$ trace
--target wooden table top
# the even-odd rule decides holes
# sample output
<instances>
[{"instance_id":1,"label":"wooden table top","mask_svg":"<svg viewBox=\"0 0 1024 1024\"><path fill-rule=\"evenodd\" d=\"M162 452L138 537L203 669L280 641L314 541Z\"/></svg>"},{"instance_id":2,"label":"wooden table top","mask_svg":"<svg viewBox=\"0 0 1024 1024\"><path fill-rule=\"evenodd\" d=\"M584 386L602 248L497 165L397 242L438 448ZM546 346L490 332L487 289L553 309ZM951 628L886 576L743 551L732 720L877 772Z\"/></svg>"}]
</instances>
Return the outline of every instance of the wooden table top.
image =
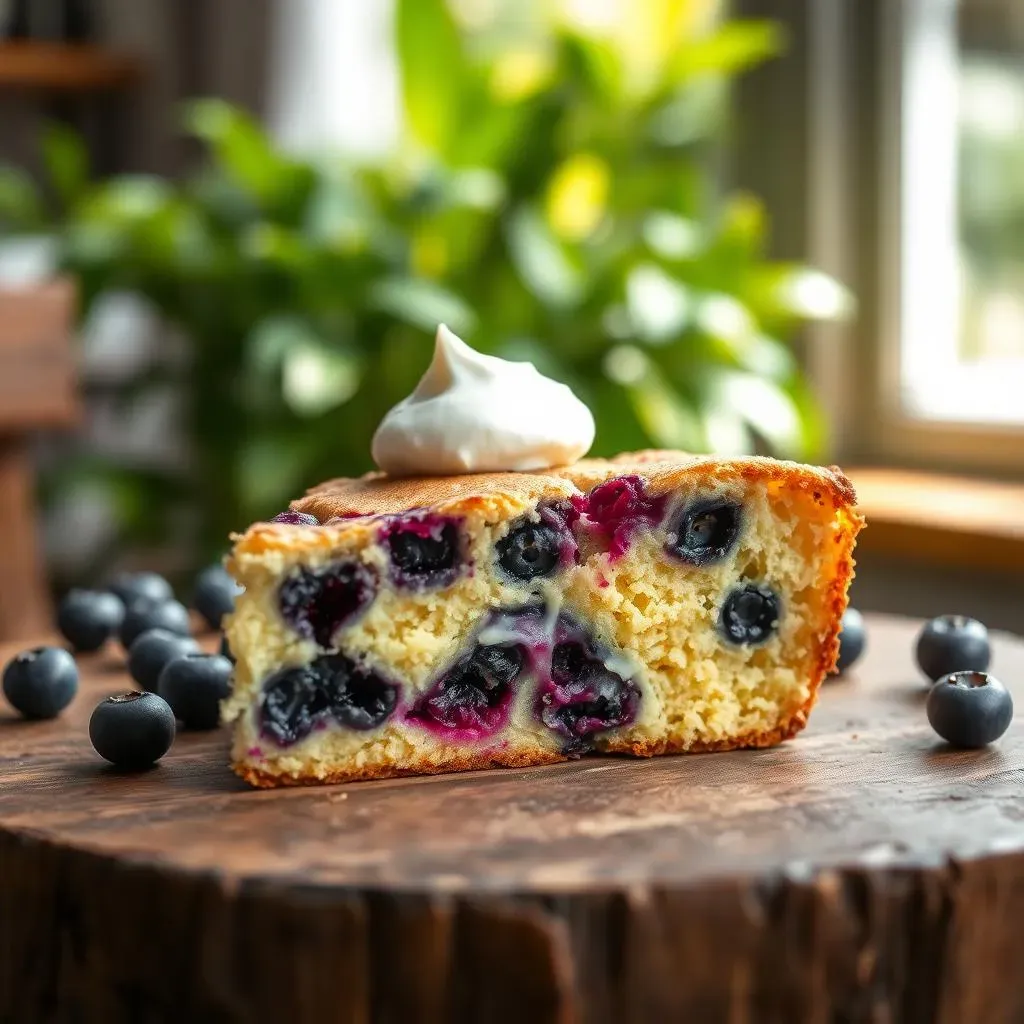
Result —
<instances>
[{"instance_id":1,"label":"wooden table top","mask_svg":"<svg viewBox=\"0 0 1024 1024\"><path fill-rule=\"evenodd\" d=\"M745 999L767 985L772 1013L723 1020L826 1020L835 1007L829 971L861 999L886 999L894 1020L918 1020L953 1006L943 1019L1024 1020L1024 982L1007 981L995 990L965 979L979 956L1017 956L1024 887L1024 640L995 636L993 669L1017 698L1018 716L998 745L979 751L950 750L932 733L924 713L925 686L911 660L916 621L869 616L868 653L849 677L828 682L804 734L773 750L635 760L598 757L547 767L274 791L252 791L228 770L225 735L183 733L158 767L139 775L119 774L90 749L86 724L97 700L130 687L116 651L82 660L82 689L72 706L55 722L27 723L0 709L0 949L3 945L4 879L36 860L59 857L58 884L73 894L88 876L107 880L140 870L170 922L179 920L154 894L165 888L186 906L200 892L215 892L220 914L254 891L277 925L303 931L316 913L353 914L371 930L360 961L373 978L374 948L391 963L398 948L424 951L446 933L437 916L482 906L520 922L513 944L530 976L503 984L473 982L474 1017L460 1017L414 965L409 968L417 1006L437 1004L437 1016L390 1016L379 1008L400 995L364 993L355 1012L336 1019L510 1019L513 1006L522 1019L603 1020L605 1003L624 1020L679 1019L669 1013L735 998L732 972L695 1005L705 981L678 996L672 979L686 976L696 948L729 950L747 928L760 936ZM628 927L624 942L646 966L597 984L591 976L609 949L590 949L599 936ZM271 1004L307 1020L268 980L272 991L246 1007L256 1020ZM970 908L956 896L950 865L960 885L975 876L988 897ZM929 982L927 955L953 957L950 976ZM159 991L175 1013L200 1012L175 990ZM687 946L686 961L648 959L677 940ZM801 979L788 1003L774 989L788 971ZM191 919L164 926L183 941L198 925ZM472 957L499 955L474 931ZM964 950L964 978L955 972L957 942L980 939ZM6 1018L0 957L0 1020ZM488 917L489 937L505 933ZM816 990L807 972L824 971Z\"/></svg>"},{"instance_id":2,"label":"wooden table top","mask_svg":"<svg viewBox=\"0 0 1024 1024\"><path fill-rule=\"evenodd\" d=\"M91 750L86 728L92 708L104 696L131 688L118 651L82 659L82 687L73 705L55 722L24 723L5 707L0 712L0 828L30 830L62 844L187 869L359 886L529 888L559 890L598 883L649 881L683 884L709 876L846 862L891 863L941 855L971 856L1017 844L1024 848L1024 715L998 745L982 751L951 751L932 733L923 711L927 689L910 658L917 624L888 618L871 620L868 653L850 677L827 682L807 729L796 740L770 750L638 760L592 756L570 764L294 790L253 791L227 769L227 735L180 732L173 749L156 768L141 774L120 774ZM998 638L993 666L1024 708L1024 645ZM15 648L0 648L4 663Z\"/></svg>"}]
</instances>

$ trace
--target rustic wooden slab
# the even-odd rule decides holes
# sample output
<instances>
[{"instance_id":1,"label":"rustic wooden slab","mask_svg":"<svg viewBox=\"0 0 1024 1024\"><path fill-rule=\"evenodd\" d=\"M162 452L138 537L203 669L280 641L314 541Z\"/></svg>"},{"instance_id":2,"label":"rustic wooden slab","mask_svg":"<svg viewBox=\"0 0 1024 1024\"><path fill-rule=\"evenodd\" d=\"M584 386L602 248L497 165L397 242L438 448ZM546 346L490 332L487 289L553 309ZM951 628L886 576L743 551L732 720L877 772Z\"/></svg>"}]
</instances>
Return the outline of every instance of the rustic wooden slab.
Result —
<instances>
[{"instance_id":1,"label":"rustic wooden slab","mask_svg":"<svg viewBox=\"0 0 1024 1024\"><path fill-rule=\"evenodd\" d=\"M250 791L227 770L225 736L184 734L160 766L138 777L106 768L90 749L85 729L94 702L128 684L115 651L84 662L84 690L56 723L24 723L0 709L0 1021L271 1021L275 1022L454 1021L651 1022L1024 1021L1024 979L1018 967L1024 926L1024 719L1020 715L998 746L974 753L950 750L935 738L924 717L924 687L912 665L913 621L872 618L869 654L851 678L829 683L804 735L775 750L636 761L595 758L548 768L388 781L312 790ZM1024 711L1024 642L1000 636L993 665Z\"/></svg>"}]
</instances>

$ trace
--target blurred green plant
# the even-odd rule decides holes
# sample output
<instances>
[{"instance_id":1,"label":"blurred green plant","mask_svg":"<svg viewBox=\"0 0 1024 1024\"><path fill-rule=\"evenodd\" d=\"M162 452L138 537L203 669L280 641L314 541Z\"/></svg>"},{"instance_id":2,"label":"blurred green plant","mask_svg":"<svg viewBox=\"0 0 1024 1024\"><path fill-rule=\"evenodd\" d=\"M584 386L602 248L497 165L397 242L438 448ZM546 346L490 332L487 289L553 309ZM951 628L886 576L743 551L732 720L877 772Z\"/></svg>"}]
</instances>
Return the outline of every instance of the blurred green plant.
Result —
<instances>
[{"instance_id":1,"label":"blurred green plant","mask_svg":"<svg viewBox=\"0 0 1024 1024\"><path fill-rule=\"evenodd\" d=\"M189 341L185 365L170 363L135 380L126 401L176 378L184 397L190 460L181 472L134 474L116 466L107 472L128 540L185 542L191 529L198 558L222 548L227 531L276 512L308 484L369 468L370 435L386 410L411 389L428 362L434 328L442 320L481 350L535 362L542 371L570 383L593 409L599 426L595 454L647 446L735 452L763 449L784 456L813 457L823 449L823 420L786 339L804 319L841 314L850 301L841 287L820 272L766 260L763 206L750 195L720 195L715 172L731 77L779 52L783 40L772 22L718 19L711 4L694 0L635 0L621 31L588 30L550 13L526 17L519 5L499 4L481 21L478 6L431 0L398 0L395 34L404 96L405 138L395 154L371 167L334 160L299 160L278 150L247 115L218 100L197 101L187 112L187 129L205 145L208 158L198 175L182 183L131 175L91 183L81 142L65 131L51 129L44 143L63 265L80 280L85 307L111 288L139 292ZM0 174L0 219L30 230L45 223L46 205L25 177L10 169Z\"/></svg>"}]
</instances>

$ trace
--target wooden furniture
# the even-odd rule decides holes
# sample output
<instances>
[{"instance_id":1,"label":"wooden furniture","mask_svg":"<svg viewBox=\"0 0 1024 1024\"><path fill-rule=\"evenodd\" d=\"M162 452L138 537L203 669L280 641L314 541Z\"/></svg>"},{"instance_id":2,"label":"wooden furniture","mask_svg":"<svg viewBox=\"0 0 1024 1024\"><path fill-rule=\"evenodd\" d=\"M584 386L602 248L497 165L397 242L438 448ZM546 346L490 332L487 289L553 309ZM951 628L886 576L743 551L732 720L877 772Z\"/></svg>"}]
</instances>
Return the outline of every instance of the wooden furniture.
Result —
<instances>
[{"instance_id":1,"label":"wooden furniture","mask_svg":"<svg viewBox=\"0 0 1024 1024\"><path fill-rule=\"evenodd\" d=\"M857 542L861 553L877 553L938 567L963 567L973 571L1024 572L1024 484L971 479L914 471L883 468L855 468L847 471L858 493L859 508L867 516L869 527Z\"/></svg>"},{"instance_id":2,"label":"wooden furniture","mask_svg":"<svg viewBox=\"0 0 1024 1024\"><path fill-rule=\"evenodd\" d=\"M36 41L14 42L0 42L0 88L54 92L71 92L102 91L127 86L140 77L140 65L132 58L109 52L93 45L40 42Z\"/></svg>"},{"instance_id":3,"label":"wooden furniture","mask_svg":"<svg viewBox=\"0 0 1024 1024\"><path fill-rule=\"evenodd\" d=\"M910 659L918 622L871 617L868 654L851 676L827 683L806 733L775 750L655 759L587 758L567 765L300 790L251 791L226 768L227 740L222 734L182 734L160 766L142 775L118 774L91 751L86 726L95 702L128 686L117 651L82 660L82 692L59 721L27 724L0 709L0 1020L129 1022L506 1022L606 1024L613 1022L933 1022L975 1024L1024 1020L1024 977L1019 970L1024 890L1024 717L991 749L957 752L939 742L924 718L925 687ZM1024 706L1024 641L997 637L993 666Z\"/></svg>"},{"instance_id":4,"label":"wooden furniture","mask_svg":"<svg viewBox=\"0 0 1024 1024\"><path fill-rule=\"evenodd\" d=\"M22 290L0 290L0 640L40 633L50 628L52 618L36 527L36 510L29 442L30 434L38 429L67 427L75 421L77 410L74 386L74 361L70 342L75 296L72 284L64 280Z\"/></svg>"}]
</instances>

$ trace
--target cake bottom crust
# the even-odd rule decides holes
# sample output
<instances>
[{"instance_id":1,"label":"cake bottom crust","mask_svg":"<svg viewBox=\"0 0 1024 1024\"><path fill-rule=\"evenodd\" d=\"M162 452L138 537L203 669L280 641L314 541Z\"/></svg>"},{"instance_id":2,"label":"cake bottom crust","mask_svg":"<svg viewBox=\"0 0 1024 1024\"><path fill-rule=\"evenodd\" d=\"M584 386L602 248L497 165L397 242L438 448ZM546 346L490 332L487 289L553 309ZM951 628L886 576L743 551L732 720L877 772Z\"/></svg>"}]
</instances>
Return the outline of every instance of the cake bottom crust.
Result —
<instances>
[{"instance_id":1,"label":"cake bottom crust","mask_svg":"<svg viewBox=\"0 0 1024 1024\"><path fill-rule=\"evenodd\" d=\"M260 788L320 785L427 775L447 774L495 768L527 768L568 761L577 758L537 746L506 752L488 752L437 762L426 758L408 761L401 765L377 765L356 769L341 769L320 775L311 772L280 774L266 771L245 762L237 762L232 765L235 772L252 786ZM783 723L771 730L747 733L731 738L709 742L703 741L687 744L680 741L664 740L604 742L598 754L627 755L638 757L650 757L666 754L714 753L740 749L769 748L791 738L806 726L810 709L819 689L815 688L804 706Z\"/></svg>"}]
</instances>

